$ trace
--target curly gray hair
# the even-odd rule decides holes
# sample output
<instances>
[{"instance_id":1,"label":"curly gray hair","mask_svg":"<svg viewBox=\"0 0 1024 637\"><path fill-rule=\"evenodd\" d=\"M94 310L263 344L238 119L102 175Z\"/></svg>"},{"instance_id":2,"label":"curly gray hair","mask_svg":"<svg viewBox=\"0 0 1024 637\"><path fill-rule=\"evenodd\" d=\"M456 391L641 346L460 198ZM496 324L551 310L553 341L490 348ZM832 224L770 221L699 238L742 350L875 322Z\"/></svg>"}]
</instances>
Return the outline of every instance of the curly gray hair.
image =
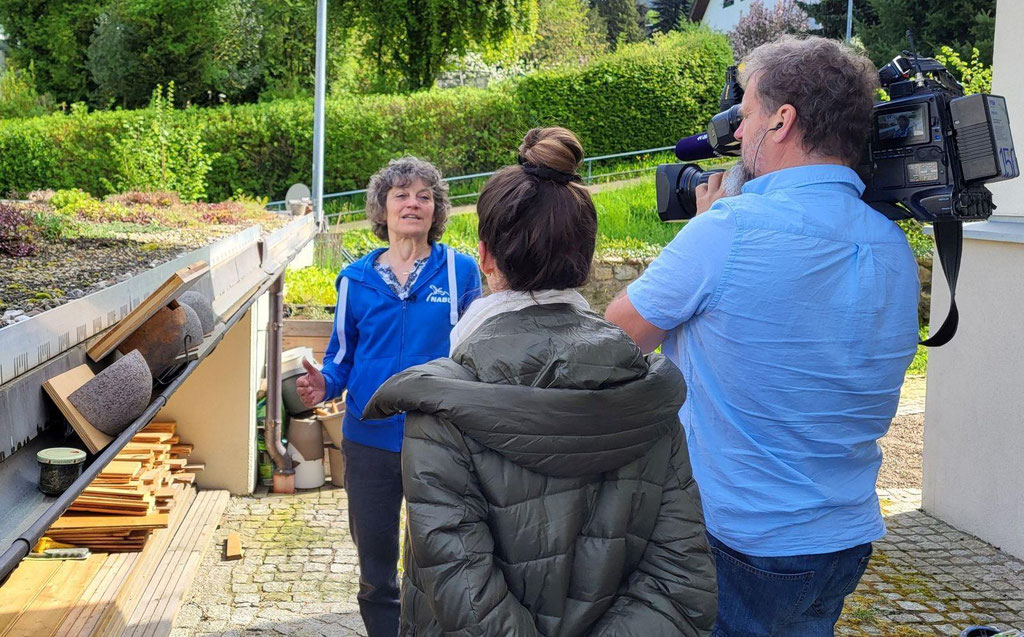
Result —
<instances>
[{"instance_id":1,"label":"curly gray hair","mask_svg":"<svg viewBox=\"0 0 1024 637\"><path fill-rule=\"evenodd\" d=\"M428 242L435 243L443 235L451 207L448 183L443 180L441 173L432 163L410 156L393 160L371 177L367 186L366 215L371 224L373 234L386 243L389 239L387 227L387 195L392 188L407 186L417 179L421 179L431 190L434 202L433 220L428 235Z\"/></svg>"},{"instance_id":2,"label":"curly gray hair","mask_svg":"<svg viewBox=\"0 0 1024 637\"><path fill-rule=\"evenodd\" d=\"M856 165L864 149L870 129L874 98L879 85L876 69L868 58L839 41L816 37L799 38L792 36L783 36L773 42L758 47L749 53L742 62L741 80L745 86L754 75L759 75L757 86L763 108L769 113L788 103L796 109L803 146L807 152L821 156L838 158L850 165Z\"/></svg>"}]
</instances>

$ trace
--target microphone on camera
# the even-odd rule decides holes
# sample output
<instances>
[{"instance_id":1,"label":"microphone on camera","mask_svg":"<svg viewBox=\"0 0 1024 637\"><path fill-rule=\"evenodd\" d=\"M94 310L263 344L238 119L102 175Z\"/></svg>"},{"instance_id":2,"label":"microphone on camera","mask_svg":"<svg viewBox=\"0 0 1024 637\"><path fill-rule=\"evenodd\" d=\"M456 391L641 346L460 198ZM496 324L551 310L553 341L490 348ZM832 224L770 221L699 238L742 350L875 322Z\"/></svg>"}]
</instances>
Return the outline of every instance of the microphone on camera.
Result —
<instances>
[{"instance_id":1,"label":"microphone on camera","mask_svg":"<svg viewBox=\"0 0 1024 637\"><path fill-rule=\"evenodd\" d=\"M681 161L688 162L711 158L716 156L717 154L709 141L709 136L707 132L701 133L680 139L675 146L675 155Z\"/></svg>"}]
</instances>

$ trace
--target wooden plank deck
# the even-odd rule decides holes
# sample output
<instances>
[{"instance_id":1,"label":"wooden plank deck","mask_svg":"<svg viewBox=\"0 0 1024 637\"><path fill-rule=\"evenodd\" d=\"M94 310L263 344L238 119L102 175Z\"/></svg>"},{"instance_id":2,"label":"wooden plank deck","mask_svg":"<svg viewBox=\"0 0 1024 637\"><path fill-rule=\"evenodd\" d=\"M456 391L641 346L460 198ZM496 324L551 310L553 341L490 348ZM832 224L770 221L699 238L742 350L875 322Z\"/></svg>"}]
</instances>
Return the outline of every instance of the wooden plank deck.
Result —
<instances>
[{"instance_id":1,"label":"wooden plank deck","mask_svg":"<svg viewBox=\"0 0 1024 637\"><path fill-rule=\"evenodd\" d=\"M178 528L157 568L157 577L150 578L140 600L121 634L122 637L158 637L170 634L174 617L197 572L228 501L228 493L224 491L208 491L200 493L184 521Z\"/></svg>"},{"instance_id":2,"label":"wooden plank deck","mask_svg":"<svg viewBox=\"0 0 1024 637\"><path fill-rule=\"evenodd\" d=\"M86 560L25 560L0 589L0 637L78 637L91 635L152 637L169 635L174 618L198 570L229 499L227 491L203 491L197 495L191 485L178 488L168 527L155 530L141 552L121 553L95 553Z\"/></svg>"}]
</instances>

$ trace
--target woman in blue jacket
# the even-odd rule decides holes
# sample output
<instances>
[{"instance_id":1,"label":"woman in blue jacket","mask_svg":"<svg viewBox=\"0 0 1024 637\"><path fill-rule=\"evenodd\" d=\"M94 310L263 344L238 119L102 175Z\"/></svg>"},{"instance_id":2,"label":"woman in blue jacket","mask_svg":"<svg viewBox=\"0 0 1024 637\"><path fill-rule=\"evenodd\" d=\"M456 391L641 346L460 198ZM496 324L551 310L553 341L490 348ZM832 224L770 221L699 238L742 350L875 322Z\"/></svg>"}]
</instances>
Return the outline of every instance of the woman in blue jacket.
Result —
<instances>
[{"instance_id":1,"label":"woman in blue jacket","mask_svg":"<svg viewBox=\"0 0 1024 637\"><path fill-rule=\"evenodd\" d=\"M465 309L481 294L480 273L474 260L439 242L450 211L447 184L433 164L411 157L394 160L370 179L366 212L375 234L389 244L344 268L336 280L338 298L332 335L321 372L307 362L307 372L296 385L304 401L310 406L347 391L343 433L344 476L349 506L349 527L357 547L360 569L359 608L369 637L395 637L398 633L400 604L397 571L400 512L403 497L400 454L403 438L404 414L380 420L362 420L364 408L375 391L391 376L412 366L449 355L449 333Z\"/></svg>"}]
</instances>

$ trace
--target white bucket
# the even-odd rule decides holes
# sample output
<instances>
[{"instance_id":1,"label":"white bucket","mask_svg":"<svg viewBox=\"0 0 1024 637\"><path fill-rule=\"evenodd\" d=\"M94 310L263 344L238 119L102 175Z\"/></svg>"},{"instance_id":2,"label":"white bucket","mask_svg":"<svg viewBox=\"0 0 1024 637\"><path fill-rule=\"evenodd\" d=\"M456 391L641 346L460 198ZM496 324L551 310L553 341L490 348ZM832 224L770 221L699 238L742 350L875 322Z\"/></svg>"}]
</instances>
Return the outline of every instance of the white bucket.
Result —
<instances>
[{"instance_id":1,"label":"white bucket","mask_svg":"<svg viewBox=\"0 0 1024 637\"><path fill-rule=\"evenodd\" d=\"M318 488L324 485L325 481L325 471L323 461L323 457L309 460L304 459L299 451L290 442L287 447L287 452L293 461L295 476L294 481L296 489L311 489Z\"/></svg>"},{"instance_id":2,"label":"white bucket","mask_svg":"<svg viewBox=\"0 0 1024 637\"><path fill-rule=\"evenodd\" d=\"M296 347L282 352L281 361L281 372L283 376L303 370L303 358L314 364L313 349L308 347Z\"/></svg>"},{"instance_id":3,"label":"white bucket","mask_svg":"<svg viewBox=\"0 0 1024 637\"><path fill-rule=\"evenodd\" d=\"M325 474L323 462L323 449L322 430L320 422L314 419L296 419L292 418L289 425L289 442L287 448L287 452L293 461L295 472L295 489L309 489L322 487L325 481Z\"/></svg>"}]
</instances>

